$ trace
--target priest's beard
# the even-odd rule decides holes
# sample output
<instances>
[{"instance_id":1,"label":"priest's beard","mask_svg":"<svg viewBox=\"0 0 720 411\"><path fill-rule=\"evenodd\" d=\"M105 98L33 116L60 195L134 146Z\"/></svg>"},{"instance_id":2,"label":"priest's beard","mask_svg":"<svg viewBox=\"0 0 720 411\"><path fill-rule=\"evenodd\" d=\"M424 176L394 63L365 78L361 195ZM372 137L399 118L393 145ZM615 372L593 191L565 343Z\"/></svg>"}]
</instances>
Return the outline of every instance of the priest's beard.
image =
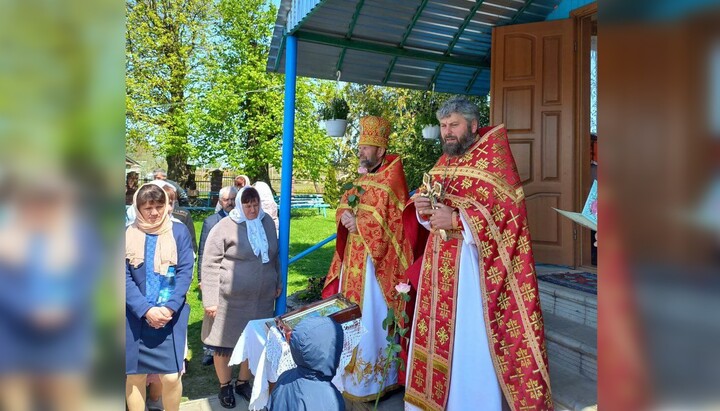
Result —
<instances>
[{"instance_id":1,"label":"priest's beard","mask_svg":"<svg viewBox=\"0 0 720 411\"><path fill-rule=\"evenodd\" d=\"M377 155L372 155L367 158L365 158L361 157L359 162L360 166L364 167L369 171L376 167L379 163L379 159Z\"/></svg>"},{"instance_id":2,"label":"priest's beard","mask_svg":"<svg viewBox=\"0 0 720 411\"><path fill-rule=\"evenodd\" d=\"M451 138L456 136L451 135L441 137L442 143L442 148L444 153L449 156L459 156L465 153L469 147L473 145L476 142L475 135L471 130L469 125L467 129L463 136L457 137L457 142L452 142L448 143L445 138L451 137Z\"/></svg>"}]
</instances>

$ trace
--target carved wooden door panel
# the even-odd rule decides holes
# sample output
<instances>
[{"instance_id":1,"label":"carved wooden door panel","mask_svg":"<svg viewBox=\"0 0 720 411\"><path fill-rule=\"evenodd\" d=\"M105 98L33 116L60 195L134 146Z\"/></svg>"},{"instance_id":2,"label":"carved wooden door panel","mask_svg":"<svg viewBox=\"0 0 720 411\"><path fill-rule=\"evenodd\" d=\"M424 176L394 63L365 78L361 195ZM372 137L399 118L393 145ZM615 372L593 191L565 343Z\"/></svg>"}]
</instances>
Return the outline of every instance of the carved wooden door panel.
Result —
<instances>
[{"instance_id":1,"label":"carved wooden door panel","mask_svg":"<svg viewBox=\"0 0 720 411\"><path fill-rule=\"evenodd\" d=\"M549 263L574 266L575 247L572 223L555 212L552 207L573 211L575 207L574 190L576 178L574 123L574 83L574 22L570 19L497 27L493 29L491 75L491 124L505 123L511 148L523 183L534 254L537 263Z\"/></svg>"}]
</instances>

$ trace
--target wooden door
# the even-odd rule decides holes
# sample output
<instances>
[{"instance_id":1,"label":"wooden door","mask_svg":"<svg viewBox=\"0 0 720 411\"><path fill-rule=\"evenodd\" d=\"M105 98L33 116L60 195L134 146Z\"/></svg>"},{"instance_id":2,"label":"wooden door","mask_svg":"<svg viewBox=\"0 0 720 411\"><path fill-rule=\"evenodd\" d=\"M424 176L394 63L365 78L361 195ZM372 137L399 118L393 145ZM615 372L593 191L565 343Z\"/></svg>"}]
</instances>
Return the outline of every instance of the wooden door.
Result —
<instances>
[{"instance_id":1,"label":"wooden door","mask_svg":"<svg viewBox=\"0 0 720 411\"><path fill-rule=\"evenodd\" d=\"M491 124L506 124L511 148L524 188L535 263L547 263L571 266L575 264L575 243L572 223L555 212L553 207L577 212L574 191L576 176L574 126L574 53L574 22L570 19L497 27L493 29L491 69Z\"/></svg>"}]
</instances>

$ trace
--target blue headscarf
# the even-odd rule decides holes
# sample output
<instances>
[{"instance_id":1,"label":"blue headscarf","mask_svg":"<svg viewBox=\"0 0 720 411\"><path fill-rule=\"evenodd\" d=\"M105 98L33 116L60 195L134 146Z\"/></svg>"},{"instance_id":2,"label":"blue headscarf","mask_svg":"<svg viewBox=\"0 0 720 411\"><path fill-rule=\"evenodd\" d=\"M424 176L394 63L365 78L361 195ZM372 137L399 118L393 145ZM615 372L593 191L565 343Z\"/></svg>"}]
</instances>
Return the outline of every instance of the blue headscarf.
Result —
<instances>
[{"instance_id":1,"label":"blue headscarf","mask_svg":"<svg viewBox=\"0 0 720 411\"><path fill-rule=\"evenodd\" d=\"M242 192L247 188L245 187L238 192L236 204L235 208L230 212L229 217L238 224L245 222L247 227L247 234L248 240L252 248L253 252L256 256L261 256L263 263L269 263L268 244L267 238L262 221L265 214L261 207L259 207L259 213L256 219L250 220L245 216L240 199Z\"/></svg>"}]
</instances>

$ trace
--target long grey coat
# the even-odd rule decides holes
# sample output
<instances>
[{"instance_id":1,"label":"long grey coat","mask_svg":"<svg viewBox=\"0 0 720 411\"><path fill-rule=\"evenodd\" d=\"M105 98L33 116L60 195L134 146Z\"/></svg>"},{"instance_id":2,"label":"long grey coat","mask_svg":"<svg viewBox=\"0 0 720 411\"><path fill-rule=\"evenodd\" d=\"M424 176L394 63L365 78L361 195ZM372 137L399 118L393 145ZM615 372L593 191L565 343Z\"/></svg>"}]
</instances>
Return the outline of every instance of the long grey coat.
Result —
<instances>
[{"instance_id":1,"label":"long grey coat","mask_svg":"<svg viewBox=\"0 0 720 411\"><path fill-rule=\"evenodd\" d=\"M201 337L205 345L233 348L249 320L273 317L276 290L281 287L278 254L278 243L274 224L271 218L265 214L262 220L268 242L269 263L263 264L260 256L255 256L248 240L246 223L237 223L230 218L224 218L213 227L206 240L202 263L203 307L218 306L217 313L214 319L204 315Z\"/></svg>"}]
</instances>

